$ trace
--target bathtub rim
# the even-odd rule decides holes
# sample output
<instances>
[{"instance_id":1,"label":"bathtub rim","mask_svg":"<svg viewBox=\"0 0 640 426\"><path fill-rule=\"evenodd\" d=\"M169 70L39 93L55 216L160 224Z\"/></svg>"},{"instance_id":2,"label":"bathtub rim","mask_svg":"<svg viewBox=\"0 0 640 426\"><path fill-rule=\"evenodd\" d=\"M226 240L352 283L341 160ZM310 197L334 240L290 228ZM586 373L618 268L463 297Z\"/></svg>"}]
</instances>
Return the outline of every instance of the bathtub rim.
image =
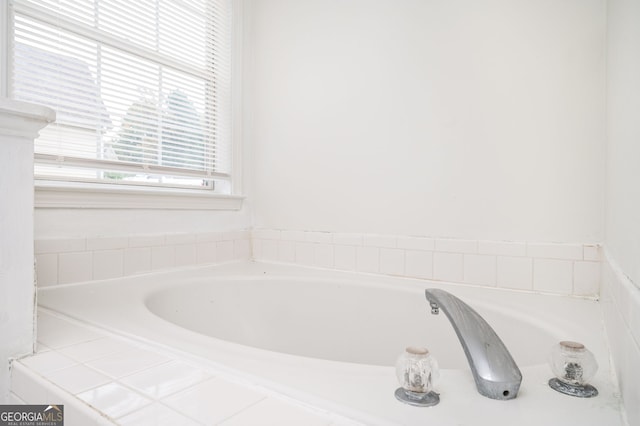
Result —
<instances>
[{"instance_id":1,"label":"bathtub rim","mask_svg":"<svg viewBox=\"0 0 640 426\"><path fill-rule=\"evenodd\" d=\"M47 306L53 302L45 300L51 295L75 290L90 294L95 290L118 282L123 285L155 278L160 285L155 291L171 285L170 281L177 277L197 277L203 274L211 274L220 278L249 269L252 274L260 275L265 268L270 274L289 274L293 275L318 274L328 277L363 277L373 282L396 282L400 280L409 286L427 286L454 288L463 292L515 295L525 298L536 297L563 303L571 300L575 303L588 304L594 309L595 301L579 298L495 288L484 288L427 280L411 279L347 272L320 270L312 268L257 262L240 262L231 264L188 268L142 274L137 276L52 287L39 290L45 310L55 313L123 337L138 340L145 344L201 362L253 383L272 389L285 395L347 416L369 424L391 424L377 412L372 413L344 402L344 398L333 399L322 392L311 392L275 375L264 376L259 373L260 366L238 366L226 359L210 359L181 348L177 349L155 335L141 336L139 331L116 325L106 325L98 314L98 320L89 318L96 313L78 310L78 304L71 310L63 306ZM325 360L318 360L252 348L251 352L264 351L261 361L273 362L276 366L275 370L286 370L293 375L315 368L319 365L330 366L334 374L347 372L349 380L370 379L374 381L385 381L393 375L392 367L364 365ZM444 394L454 394L458 397L470 399L476 406L485 406L488 402L477 394L473 385L470 370L446 370L442 372L441 384L438 390ZM523 368L524 379L521 394L544 394L545 390L526 388L547 375L548 366L541 364ZM608 362L608 350L605 343L603 348L595 348L597 352L604 349L607 355L606 361L600 362L597 385L606 392L614 394L615 384L611 379ZM519 397L514 400L517 406L526 405L526 398ZM289 364L292 360L300 361L293 370ZM196 333L175 325L181 332ZM395 386L395 377L389 381L388 386ZM223 341L225 345L245 346ZM600 340L604 339L603 328ZM129 324L132 319L125 319Z\"/></svg>"}]
</instances>

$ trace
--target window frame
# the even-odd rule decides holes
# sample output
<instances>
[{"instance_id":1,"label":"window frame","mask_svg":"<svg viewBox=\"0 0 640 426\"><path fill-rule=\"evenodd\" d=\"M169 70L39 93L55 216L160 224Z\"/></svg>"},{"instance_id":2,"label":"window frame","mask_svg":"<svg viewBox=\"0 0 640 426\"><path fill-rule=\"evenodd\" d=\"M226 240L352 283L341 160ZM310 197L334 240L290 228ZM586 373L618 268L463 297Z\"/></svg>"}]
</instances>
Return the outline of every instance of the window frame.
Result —
<instances>
[{"instance_id":1,"label":"window frame","mask_svg":"<svg viewBox=\"0 0 640 426\"><path fill-rule=\"evenodd\" d=\"M231 37L230 104L230 135L229 148L231 152L230 194L213 193L210 189L190 188L155 187L88 182L79 182L60 180L49 180L36 177L34 183L36 208L127 209L223 210L238 210L242 208L244 197L242 193L242 156L242 124L241 120L242 106L242 68L243 0L231 0L232 6ZM6 53L0 55L0 96L8 98L10 74L9 57L11 53L9 48L13 35L9 0L0 2L0 51Z\"/></svg>"}]
</instances>

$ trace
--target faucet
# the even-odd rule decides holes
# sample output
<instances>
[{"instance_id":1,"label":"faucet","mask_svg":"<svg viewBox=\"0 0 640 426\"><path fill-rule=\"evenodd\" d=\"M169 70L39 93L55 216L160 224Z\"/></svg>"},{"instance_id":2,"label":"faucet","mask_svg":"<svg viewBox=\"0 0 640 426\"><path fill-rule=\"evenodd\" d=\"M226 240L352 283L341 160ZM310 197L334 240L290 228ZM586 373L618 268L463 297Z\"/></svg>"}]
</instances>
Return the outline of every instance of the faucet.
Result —
<instances>
[{"instance_id":1,"label":"faucet","mask_svg":"<svg viewBox=\"0 0 640 426\"><path fill-rule=\"evenodd\" d=\"M478 392L482 395L492 399L505 400L516 398L522 379L522 375L518 367L504 344L493 329L475 310L458 298L444 290L436 289L425 289L425 295L431 306L431 313L435 315L442 309L448 318L454 329L464 350L474 378Z\"/></svg>"}]
</instances>

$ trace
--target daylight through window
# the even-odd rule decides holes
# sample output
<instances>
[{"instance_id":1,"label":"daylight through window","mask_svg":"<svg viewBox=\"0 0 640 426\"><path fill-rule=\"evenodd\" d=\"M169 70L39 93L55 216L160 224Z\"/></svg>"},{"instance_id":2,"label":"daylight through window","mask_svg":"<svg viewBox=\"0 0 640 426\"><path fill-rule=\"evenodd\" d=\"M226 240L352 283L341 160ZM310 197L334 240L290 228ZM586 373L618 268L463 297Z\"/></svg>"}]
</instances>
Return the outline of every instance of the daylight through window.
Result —
<instances>
[{"instance_id":1,"label":"daylight through window","mask_svg":"<svg viewBox=\"0 0 640 426\"><path fill-rule=\"evenodd\" d=\"M49 179L210 189L223 193L230 193L230 52L231 8L229 0L11 0L12 31L10 92L13 98L50 106L57 111L57 122L43 130L36 142L36 178Z\"/></svg>"}]
</instances>

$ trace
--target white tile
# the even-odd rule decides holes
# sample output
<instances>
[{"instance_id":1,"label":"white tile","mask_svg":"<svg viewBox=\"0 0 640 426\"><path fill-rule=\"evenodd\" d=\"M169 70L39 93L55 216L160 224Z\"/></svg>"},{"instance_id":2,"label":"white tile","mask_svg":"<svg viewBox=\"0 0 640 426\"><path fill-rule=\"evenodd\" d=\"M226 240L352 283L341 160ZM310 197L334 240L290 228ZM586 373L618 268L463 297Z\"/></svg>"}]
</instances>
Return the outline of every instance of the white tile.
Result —
<instances>
[{"instance_id":1,"label":"white tile","mask_svg":"<svg viewBox=\"0 0 640 426\"><path fill-rule=\"evenodd\" d=\"M91 361L111 355L120 352L137 350L138 348L120 340L107 337L67 346L58 350L58 352L79 362L83 363Z\"/></svg>"},{"instance_id":2,"label":"white tile","mask_svg":"<svg viewBox=\"0 0 640 426\"><path fill-rule=\"evenodd\" d=\"M380 272L384 274L391 275L404 275L405 269L405 251L398 249L394 249L380 248Z\"/></svg>"},{"instance_id":3,"label":"white tile","mask_svg":"<svg viewBox=\"0 0 640 426\"><path fill-rule=\"evenodd\" d=\"M314 265L314 243L304 242L295 242L296 258L296 263L301 265L310 266Z\"/></svg>"},{"instance_id":4,"label":"white tile","mask_svg":"<svg viewBox=\"0 0 640 426\"><path fill-rule=\"evenodd\" d=\"M196 247L195 243L191 244L181 244L175 245L175 266L188 266L196 264Z\"/></svg>"},{"instance_id":5,"label":"white tile","mask_svg":"<svg viewBox=\"0 0 640 426\"><path fill-rule=\"evenodd\" d=\"M159 365L120 379L120 382L151 398L157 399L165 397L199 383L211 377L209 374L204 371L177 361L171 362Z\"/></svg>"},{"instance_id":6,"label":"white tile","mask_svg":"<svg viewBox=\"0 0 640 426\"><path fill-rule=\"evenodd\" d=\"M58 283L62 284L67 283L74 283L92 280L92 252L73 252L71 253L60 253L58 257L59 266L58 267Z\"/></svg>"},{"instance_id":7,"label":"white tile","mask_svg":"<svg viewBox=\"0 0 640 426\"><path fill-rule=\"evenodd\" d=\"M197 426L201 424L161 404L156 402L124 416L118 419L118 424L122 426Z\"/></svg>"},{"instance_id":8,"label":"white tile","mask_svg":"<svg viewBox=\"0 0 640 426\"><path fill-rule=\"evenodd\" d=\"M146 272L151 270L151 247L143 247L141 248L128 248L124 250L124 275L130 275L138 273Z\"/></svg>"},{"instance_id":9,"label":"white tile","mask_svg":"<svg viewBox=\"0 0 640 426\"><path fill-rule=\"evenodd\" d=\"M435 248L435 240L431 238L403 236L399 236L397 240L397 244L398 248L406 249L411 250L418 250L433 251Z\"/></svg>"},{"instance_id":10,"label":"white tile","mask_svg":"<svg viewBox=\"0 0 640 426\"><path fill-rule=\"evenodd\" d=\"M41 342L39 341L36 342L35 353L41 353L51 351L52 349Z\"/></svg>"},{"instance_id":11,"label":"white tile","mask_svg":"<svg viewBox=\"0 0 640 426\"><path fill-rule=\"evenodd\" d=\"M251 241L251 231L248 229L239 229L235 231L230 232L232 233L234 242L235 241L243 240L246 241Z\"/></svg>"},{"instance_id":12,"label":"white tile","mask_svg":"<svg viewBox=\"0 0 640 426\"><path fill-rule=\"evenodd\" d=\"M527 256L535 258L557 259L564 260L583 260L583 249L582 245L576 244L545 243L544 243L527 243Z\"/></svg>"},{"instance_id":13,"label":"white tile","mask_svg":"<svg viewBox=\"0 0 640 426\"><path fill-rule=\"evenodd\" d=\"M632 335L636 339L634 340L640 344L640 291L634 290L629 294L629 298L631 310L628 324Z\"/></svg>"},{"instance_id":14,"label":"white tile","mask_svg":"<svg viewBox=\"0 0 640 426\"><path fill-rule=\"evenodd\" d=\"M141 349L135 349L115 353L86 363L90 367L95 369L113 378L117 378L137 372L168 361L170 360L162 355Z\"/></svg>"},{"instance_id":15,"label":"white tile","mask_svg":"<svg viewBox=\"0 0 640 426\"><path fill-rule=\"evenodd\" d=\"M573 285L573 295L594 296L599 293L600 281L601 273L600 262L580 261L574 262Z\"/></svg>"},{"instance_id":16,"label":"white tile","mask_svg":"<svg viewBox=\"0 0 640 426\"><path fill-rule=\"evenodd\" d=\"M165 245L179 245L192 244L196 243L197 237L196 239L196 234L186 233L175 233L171 234L165 234Z\"/></svg>"},{"instance_id":17,"label":"white tile","mask_svg":"<svg viewBox=\"0 0 640 426\"><path fill-rule=\"evenodd\" d=\"M295 249L295 243L291 241L278 241L277 248L277 260L281 262L295 263L295 258L296 254Z\"/></svg>"},{"instance_id":18,"label":"white tile","mask_svg":"<svg viewBox=\"0 0 640 426\"><path fill-rule=\"evenodd\" d=\"M364 233L363 240L363 244L368 247L389 248L397 248L397 236L393 235L366 234Z\"/></svg>"},{"instance_id":19,"label":"white tile","mask_svg":"<svg viewBox=\"0 0 640 426\"><path fill-rule=\"evenodd\" d=\"M217 378L213 378L162 400L169 407L195 420L209 425L218 423L234 415L265 398L263 394L242 386Z\"/></svg>"},{"instance_id":20,"label":"white tile","mask_svg":"<svg viewBox=\"0 0 640 426\"><path fill-rule=\"evenodd\" d=\"M480 240L478 243L478 254L507 256L526 256L527 250L526 243L522 242L494 241Z\"/></svg>"},{"instance_id":21,"label":"white tile","mask_svg":"<svg viewBox=\"0 0 640 426\"><path fill-rule=\"evenodd\" d=\"M252 231L252 238L256 239L269 240L279 240L280 238L280 234L281 234L280 230L266 229L256 229Z\"/></svg>"},{"instance_id":22,"label":"white tile","mask_svg":"<svg viewBox=\"0 0 640 426\"><path fill-rule=\"evenodd\" d=\"M464 282L471 284L477 284L487 286L496 286L497 268L497 260L496 256L484 255L480 255L464 254Z\"/></svg>"},{"instance_id":23,"label":"white tile","mask_svg":"<svg viewBox=\"0 0 640 426\"><path fill-rule=\"evenodd\" d=\"M13 362L11 370L11 379L10 388L13 393L22 400L29 404L39 403L47 400L47 389L36 379L37 375L19 362Z\"/></svg>"},{"instance_id":24,"label":"white tile","mask_svg":"<svg viewBox=\"0 0 640 426\"><path fill-rule=\"evenodd\" d=\"M477 253L478 245L476 240L450 239L435 239L435 252L444 252L460 254L473 254Z\"/></svg>"},{"instance_id":25,"label":"white tile","mask_svg":"<svg viewBox=\"0 0 640 426\"><path fill-rule=\"evenodd\" d=\"M533 290L533 262L532 258L503 256L498 256L497 261L497 287L526 290Z\"/></svg>"},{"instance_id":26,"label":"white tile","mask_svg":"<svg viewBox=\"0 0 640 426\"><path fill-rule=\"evenodd\" d=\"M70 367L77 364L76 361L61 354L55 351L50 351L41 353L21 359L20 361L23 365L36 372L43 374Z\"/></svg>"},{"instance_id":27,"label":"white tile","mask_svg":"<svg viewBox=\"0 0 640 426\"><path fill-rule=\"evenodd\" d=\"M433 252L433 275L434 279L456 282L462 282L464 273L463 268L463 254L440 252ZM436 242L436 248L437 246L437 240Z\"/></svg>"},{"instance_id":28,"label":"white tile","mask_svg":"<svg viewBox=\"0 0 640 426\"><path fill-rule=\"evenodd\" d=\"M38 254L35 256L36 260L36 265L37 283L38 287L45 287L51 285L56 285L58 282L58 254Z\"/></svg>"},{"instance_id":29,"label":"white tile","mask_svg":"<svg viewBox=\"0 0 640 426\"><path fill-rule=\"evenodd\" d=\"M151 248L151 266L152 270L157 270L171 268L175 266L175 246L155 246Z\"/></svg>"},{"instance_id":30,"label":"white tile","mask_svg":"<svg viewBox=\"0 0 640 426\"><path fill-rule=\"evenodd\" d=\"M334 268L334 249L332 244L319 243L314 245L314 266L325 268Z\"/></svg>"},{"instance_id":31,"label":"white tile","mask_svg":"<svg viewBox=\"0 0 640 426\"><path fill-rule=\"evenodd\" d=\"M637 291L635 285L628 281L626 276L620 277L620 271L617 271L615 280L614 281L614 290L616 293L616 303L618 310L627 326L631 323L631 313L633 309L630 288L633 288L633 292Z\"/></svg>"},{"instance_id":32,"label":"white tile","mask_svg":"<svg viewBox=\"0 0 640 426\"><path fill-rule=\"evenodd\" d=\"M100 250L93 252L93 279L95 280L115 278L123 276L124 266L124 255L123 250Z\"/></svg>"},{"instance_id":33,"label":"white tile","mask_svg":"<svg viewBox=\"0 0 640 426\"><path fill-rule=\"evenodd\" d=\"M405 274L410 277L425 278L433 278L433 252L429 251L415 250L406 250L406 267Z\"/></svg>"},{"instance_id":34,"label":"white tile","mask_svg":"<svg viewBox=\"0 0 640 426\"><path fill-rule=\"evenodd\" d=\"M376 273L379 271L379 248L373 247L357 247L356 256L356 267L357 271L363 272L367 272Z\"/></svg>"},{"instance_id":35,"label":"white tile","mask_svg":"<svg viewBox=\"0 0 640 426\"><path fill-rule=\"evenodd\" d=\"M27 404L27 402L23 400L14 393L12 392L9 393L8 404L13 405L22 405Z\"/></svg>"},{"instance_id":36,"label":"white tile","mask_svg":"<svg viewBox=\"0 0 640 426\"><path fill-rule=\"evenodd\" d=\"M220 232L203 232L205 233L200 233L196 234L196 242L199 243L214 243L222 240L222 237Z\"/></svg>"},{"instance_id":37,"label":"white tile","mask_svg":"<svg viewBox=\"0 0 640 426\"><path fill-rule=\"evenodd\" d=\"M332 242L332 234L328 232L307 231L305 234L305 241L315 243L321 243L328 244Z\"/></svg>"},{"instance_id":38,"label":"white tile","mask_svg":"<svg viewBox=\"0 0 640 426\"><path fill-rule=\"evenodd\" d=\"M196 260L198 264L207 264L216 262L216 242L215 241L211 242L199 242L196 246Z\"/></svg>"},{"instance_id":39,"label":"white tile","mask_svg":"<svg viewBox=\"0 0 640 426\"><path fill-rule=\"evenodd\" d=\"M151 400L117 383L110 383L81 393L77 396L90 405L111 417L116 418L139 409L151 403Z\"/></svg>"},{"instance_id":40,"label":"white tile","mask_svg":"<svg viewBox=\"0 0 640 426\"><path fill-rule=\"evenodd\" d=\"M223 231L221 234L221 241L232 241L236 239L237 233L236 231Z\"/></svg>"},{"instance_id":41,"label":"white tile","mask_svg":"<svg viewBox=\"0 0 640 426\"><path fill-rule=\"evenodd\" d=\"M246 239L235 239L234 242L234 258L237 260L249 260L252 256L251 244L250 240Z\"/></svg>"},{"instance_id":42,"label":"white tile","mask_svg":"<svg viewBox=\"0 0 640 426\"><path fill-rule=\"evenodd\" d=\"M129 237L128 242L128 247L133 248L140 248L157 246L161 246L165 245L165 235L155 234L157 235L143 235L133 236Z\"/></svg>"},{"instance_id":43,"label":"white tile","mask_svg":"<svg viewBox=\"0 0 640 426\"><path fill-rule=\"evenodd\" d=\"M278 260L278 247L280 242L276 240L261 240L260 257L261 260L274 261Z\"/></svg>"},{"instance_id":44,"label":"white tile","mask_svg":"<svg viewBox=\"0 0 640 426\"><path fill-rule=\"evenodd\" d=\"M249 238L250 233L245 232L247 231L236 230L234 231L223 231L222 234L222 240L225 241L232 241L245 239Z\"/></svg>"},{"instance_id":45,"label":"white tile","mask_svg":"<svg viewBox=\"0 0 640 426\"><path fill-rule=\"evenodd\" d=\"M573 262L565 260L545 259L534 259L534 277L533 284L534 290L539 291L566 294L571 294L573 287Z\"/></svg>"},{"instance_id":46,"label":"white tile","mask_svg":"<svg viewBox=\"0 0 640 426\"><path fill-rule=\"evenodd\" d=\"M109 383L112 381L109 377L83 365L79 364L70 367L46 373L45 377L68 392L75 394Z\"/></svg>"},{"instance_id":47,"label":"white tile","mask_svg":"<svg viewBox=\"0 0 640 426\"><path fill-rule=\"evenodd\" d=\"M88 329L69 322L65 320L43 312L39 311L37 315L37 323L38 341L53 349L58 349L67 346L97 339L104 336Z\"/></svg>"},{"instance_id":48,"label":"white tile","mask_svg":"<svg viewBox=\"0 0 640 426\"><path fill-rule=\"evenodd\" d=\"M229 262L233 260L234 256L234 245L233 241L218 241L216 248L217 262L220 263Z\"/></svg>"},{"instance_id":49,"label":"white tile","mask_svg":"<svg viewBox=\"0 0 640 426\"><path fill-rule=\"evenodd\" d=\"M50 397L48 401L55 400L62 400L64 404L64 415L65 425L73 426L78 425L84 426L88 425L95 426L113 426L114 422L102 414L79 399L74 397L68 399L57 397Z\"/></svg>"},{"instance_id":50,"label":"white tile","mask_svg":"<svg viewBox=\"0 0 640 426\"><path fill-rule=\"evenodd\" d=\"M86 251L104 250L125 249L128 245L128 237L91 237L86 240Z\"/></svg>"},{"instance_id":51,"label":"white tile","mask_svg":"<svg viewBox=\"0 0 640 426\"><path fill-rule=\"evenodd\" d=\"M616 361L619 361L615 367L619 370L618 379L623 401L625 408L628 425L633 426L640 424L640 404L636 404L640 399L640 386L638 386L638 366L640 366L640 349L634 339L629 335L628 330L624 330L621 337L619 354Z\"/></svg>"},{"instance_id":52,"label":"white tile","mask_svg":"<svg viewBox=\"0 0 640 426\"><path fill-rule=\"evenodd\" d=\"M334 267L339 270L354 271L356 268L356 246L346 245L334 245Z\"/></svg>"},{"instance_id":53,"label":"white tile","mask_svg":"<svg viewBox=\"0 0 640 426\"><path fill-rule=\"evenodd\" d=\"M601 250L599 245L595 244L584 244L583 247L583 259L586 261L601 261Z\"/></svg>"},{"instance_id":54,"label":"white tile","mask_svg":"<svg viewBox=\"0 0 640 426\"><path fill-rule=\"evenodd\" d=\"M328 418L298 406L273 398L267 398L228 419L219 424L222 426L246 426L250 425L273 426L327 426L331 423Z\"/></svg>"},{"instance_id":55,"label":"white tile","mask_svg":"<svg viewBox=\"0 0 640 426\"><path fill-rule=\"evenodd\" d=\"M251 243L252 243L252 247L253 259L256 260L262 260L262 244L263 240L253 239Z\"/></svg>"},{"instance_id":56,"label":"white tile","mask_svg":"<svg viewBox=\"0 0 640 426\"><path fill-rule=\"evenodd\" d=\"M334 244L345 245L359 246L363 245L363 235L358 233L332 233L332 241Z\"/></svg>"},{"instance_id":57,"label":"white tile","mask_svg":"<svg viewBox=\"0 0 640 426\"><path fill-rule=\"evenodd\" d=\"M304 231L292 230L282 230L280 234L280 239L288 241L301 242L305 241L306 237L305 233Z\"/></svg>"},{"instance_id":58,"label":"white tile","mask_svg":"<svg viewBox=\"0 0 640 426\"><path fill-rule=\"evenodd\" d=\"M86 250L86 239L82 238L72 238L70 239L40 239L34 241L34 249L36 254L52 253L75 252L81 252Z\"/></svg>"}]
</instances>

